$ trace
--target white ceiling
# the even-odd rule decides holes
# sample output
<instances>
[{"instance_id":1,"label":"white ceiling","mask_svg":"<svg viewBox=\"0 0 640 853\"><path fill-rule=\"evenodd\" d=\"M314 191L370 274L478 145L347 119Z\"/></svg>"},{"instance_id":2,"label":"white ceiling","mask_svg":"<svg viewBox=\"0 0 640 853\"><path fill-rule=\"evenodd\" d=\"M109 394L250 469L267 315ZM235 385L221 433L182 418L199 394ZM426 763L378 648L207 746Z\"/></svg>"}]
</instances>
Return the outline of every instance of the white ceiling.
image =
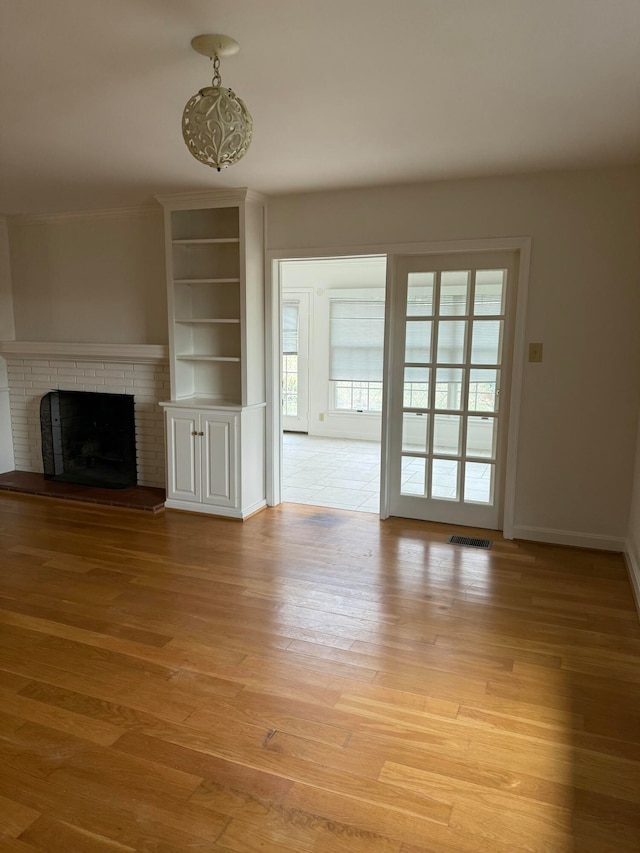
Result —
<instances>
[{"instance_id":1,"label":"white ceiling","mask_svg":"<svg viewBox=\"0 0 640 853\"><path fill-rule=\"evenodd\" d=\"M66 211L147 203L154 193L243 185L271 194L318 189L640 162L640 0L153 0L0 0L0 212L9 214ZM190 49L191 37L204 32L225 32L240 41L241 53L222 62L223 82L243 98L254 118L254 140L244 161L219 174L191 157L181 138L180 117L188 97L211 80L211 62Z\"/></svg>"}]
</instances>

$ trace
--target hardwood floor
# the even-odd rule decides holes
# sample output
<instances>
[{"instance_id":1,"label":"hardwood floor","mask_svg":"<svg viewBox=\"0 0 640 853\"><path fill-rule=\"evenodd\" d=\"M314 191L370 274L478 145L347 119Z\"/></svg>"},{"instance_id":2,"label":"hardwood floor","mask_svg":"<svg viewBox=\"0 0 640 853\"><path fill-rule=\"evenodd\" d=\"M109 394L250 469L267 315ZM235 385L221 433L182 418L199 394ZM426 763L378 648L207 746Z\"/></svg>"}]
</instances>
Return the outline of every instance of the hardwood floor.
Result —
<instances>
[{"instance_id":1,"label":"hardwood floor","mask_svg":"<svg viewBox=\"0 0 640 853\"><path fill-rule=\"evenodd\" d=\"M169 512L158 515L0 493L0 851L63 853L216 851L299 853L478 853L639 851L640 847L640 627L621 556L501 541L487 552L445 544L453 528L396 519L382 523L373 515L290 505L262 512L244 523Z\"/></svg>"}]
</instances>

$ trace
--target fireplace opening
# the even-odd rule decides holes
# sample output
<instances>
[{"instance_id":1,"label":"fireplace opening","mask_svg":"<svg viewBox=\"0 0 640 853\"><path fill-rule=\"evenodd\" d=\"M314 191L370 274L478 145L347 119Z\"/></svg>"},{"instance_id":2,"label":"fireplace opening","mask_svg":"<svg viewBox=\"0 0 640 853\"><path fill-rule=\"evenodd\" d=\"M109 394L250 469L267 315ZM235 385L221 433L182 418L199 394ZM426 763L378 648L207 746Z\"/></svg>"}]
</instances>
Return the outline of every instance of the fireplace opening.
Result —
<instances>
[{"instance_id":1,"label":"fireplace opening","mask_svg":"<svg viewBox=\"0 0 640 853\"><path fill-rule=\"evenodd\" d=\"M137 485L134 401L133 395L111 394L77 391L51 391L42 398L40 406L44 479L89 486L118 489Z\"/></svg>"}]
</instances>

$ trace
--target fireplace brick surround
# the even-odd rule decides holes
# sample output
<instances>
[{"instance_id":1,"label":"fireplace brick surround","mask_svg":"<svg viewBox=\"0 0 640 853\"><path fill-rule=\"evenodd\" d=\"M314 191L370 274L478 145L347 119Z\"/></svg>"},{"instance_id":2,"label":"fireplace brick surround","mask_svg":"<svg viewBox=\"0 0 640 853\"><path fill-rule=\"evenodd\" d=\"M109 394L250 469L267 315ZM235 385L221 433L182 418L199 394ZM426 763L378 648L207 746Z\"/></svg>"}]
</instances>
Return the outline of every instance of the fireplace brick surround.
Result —
<instances>
[{"instance_id":1,"label":"fireplace brick surround","mask_svg":"<svg viewBox=\"0 0 640 853\"><path fill-rule=\"evenodd\" d=\"M158 403L170 397L168 362L159 360L135 362L135 356L129 361L110 361L88 353L75 358L14 357L6 353L13 444L16 471L43 473L39 409L40 401L47 392L54 390L87 391L134 395L138 481L139 485L165 488L165 453L163 413Z\"/></svg>"}]
</instances>

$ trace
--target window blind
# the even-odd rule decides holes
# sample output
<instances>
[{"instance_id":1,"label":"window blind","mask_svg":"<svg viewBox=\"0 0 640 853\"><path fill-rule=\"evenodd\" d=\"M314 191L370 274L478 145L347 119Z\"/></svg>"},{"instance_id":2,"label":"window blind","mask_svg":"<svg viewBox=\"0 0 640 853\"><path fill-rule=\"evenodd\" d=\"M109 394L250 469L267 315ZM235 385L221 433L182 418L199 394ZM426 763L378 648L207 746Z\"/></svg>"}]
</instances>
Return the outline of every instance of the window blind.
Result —
<instances>
[{"instance_id":1,"label":"window blind","mask_svg":"<svg viewBox=\"0 0 640 853\"><path fill-rule=\"evenodd\" d=\"M330 381L372 381L381 382L383 377L384 317L385 307L384 300L345 300L331 299L330 304L330 354L329 377Z\"/></svg>"},{"instance_id":2,"label":"window blind","mask_svg":"<svg viewBox=\"0 0 640 853\"><path fill-rule=\"evenodd\" d=\"M298 353L299 310L299 303L292 301L282 302L282 353L286 355Z\"/></svg>"}]
</instances>

